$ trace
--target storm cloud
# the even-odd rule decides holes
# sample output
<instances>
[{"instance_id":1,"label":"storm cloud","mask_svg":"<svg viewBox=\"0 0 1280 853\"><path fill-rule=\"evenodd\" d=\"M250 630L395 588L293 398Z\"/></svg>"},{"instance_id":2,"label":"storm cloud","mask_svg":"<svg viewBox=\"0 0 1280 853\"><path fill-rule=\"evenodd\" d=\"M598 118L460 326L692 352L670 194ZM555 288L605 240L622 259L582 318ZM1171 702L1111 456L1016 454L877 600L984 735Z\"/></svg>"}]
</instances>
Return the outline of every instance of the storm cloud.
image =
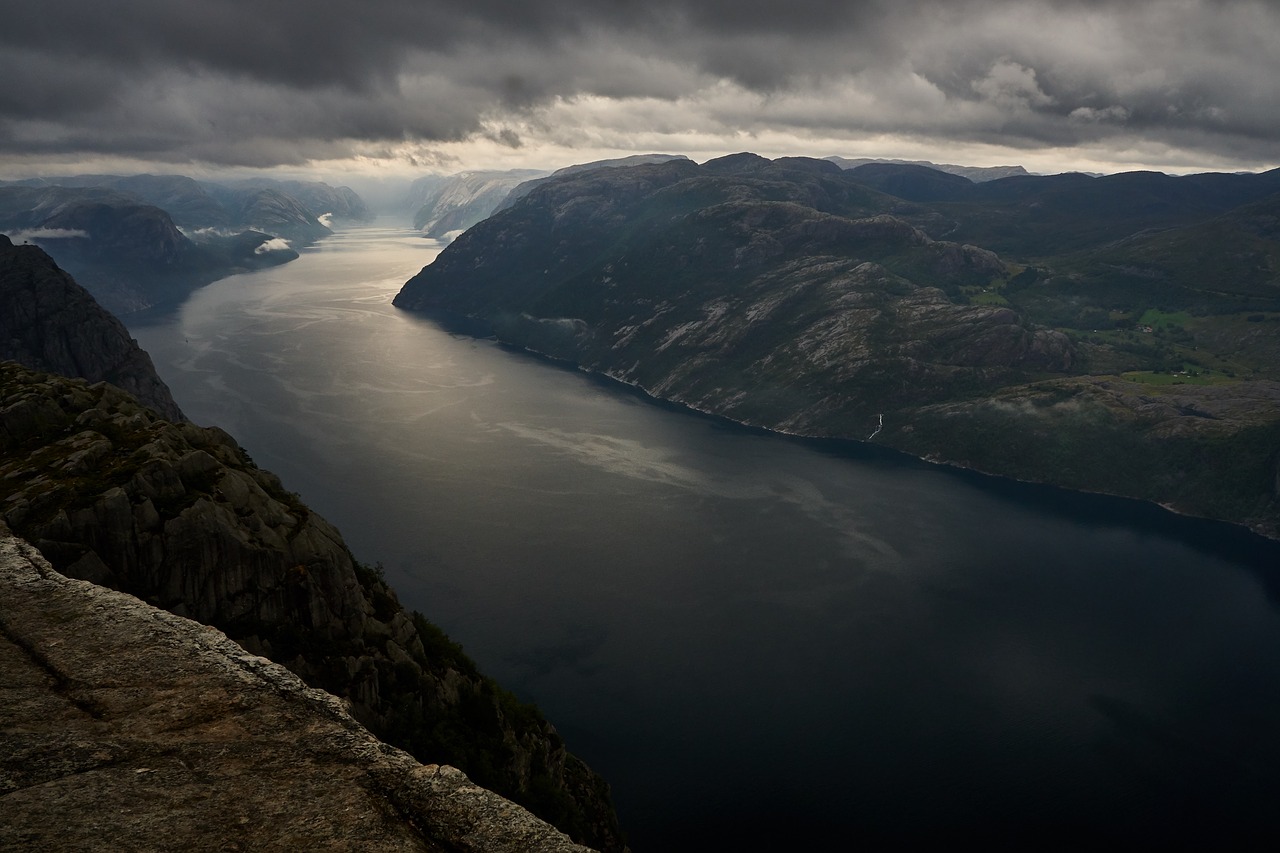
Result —
<instances>
[{"instance_id":1,"label":"storm cloud","mask_svg":"<svg viewBox=\"0 0 1280 853\"><path fill-rule=\"evenodd\" d=\"M359 4L334 0L211 0L197 5L155 0L52 0L6 10L0 40L0 165L13 169L115 156L143 161L258 167L298 166L353 158L430 161L446 146L476 142L507 149L725 150L808 144L841 155L868 138L935 150L980 146L1008 152L1081 152L1125 162L1253 167L1274 165L1280 148L1280 9L1274 3L1225 0L1013 0L901 0L885 2L734 0L470 0L466 3L377 0Z\"/></svg>"}]
</instances>

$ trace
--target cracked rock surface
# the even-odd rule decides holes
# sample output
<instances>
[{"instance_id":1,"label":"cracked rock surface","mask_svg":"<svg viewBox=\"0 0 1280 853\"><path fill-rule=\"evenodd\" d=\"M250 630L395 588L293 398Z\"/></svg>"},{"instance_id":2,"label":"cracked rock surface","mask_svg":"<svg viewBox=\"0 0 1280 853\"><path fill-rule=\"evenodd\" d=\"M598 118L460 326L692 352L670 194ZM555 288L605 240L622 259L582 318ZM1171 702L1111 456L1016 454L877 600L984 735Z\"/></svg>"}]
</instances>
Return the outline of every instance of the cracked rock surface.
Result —
<instances>
[{"instance_id":1,"label":"cracked rock surface","mask_svg":"<svg viewBox=\"0 0 1280 853\"><path fill-rule=\"evenodd\" d=\"M251 654L217 630L150 606L131 596L60 575L33 548L0 525L0 850L264 850L587 851L520 807L474 784L453 767L419 764L406 753L381 743L354 720L337 697L309 687L284 668Z\"/></svg>"}]
</instances>

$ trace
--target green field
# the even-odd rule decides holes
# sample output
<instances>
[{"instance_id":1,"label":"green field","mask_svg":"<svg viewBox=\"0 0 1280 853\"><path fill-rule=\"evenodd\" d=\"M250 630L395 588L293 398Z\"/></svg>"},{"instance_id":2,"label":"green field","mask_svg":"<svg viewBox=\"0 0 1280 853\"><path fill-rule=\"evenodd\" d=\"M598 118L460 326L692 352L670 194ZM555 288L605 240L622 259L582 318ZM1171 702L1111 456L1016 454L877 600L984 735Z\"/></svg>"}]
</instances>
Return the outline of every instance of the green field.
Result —
<instances>
[{"instance_id":1,"label":"green field","mask_svg":"<svg viewBox=\"0 0 1280 853\"><path fill-rule=\"evenodd\" d=\"M1196 385L1214 385L1230 383L1237 380L1219 371L1191 368L1178 372L1134 371L1122 373L1124 379L1146 385L1157 386Z\"/></svg>"},{"instance_id":2,"label":"green field","mask_svg":"<svg viewBox=\"0 0 1280 853\"><path fill-rule=\"evenodd\" d=\"M1154 329L1184 328L1192 319L1191 315L1184 311L1174 312L1164 312L1157 309L1147 309L1138 320L1139 325L1152 327Z\"/></svg>"}]
</instances>

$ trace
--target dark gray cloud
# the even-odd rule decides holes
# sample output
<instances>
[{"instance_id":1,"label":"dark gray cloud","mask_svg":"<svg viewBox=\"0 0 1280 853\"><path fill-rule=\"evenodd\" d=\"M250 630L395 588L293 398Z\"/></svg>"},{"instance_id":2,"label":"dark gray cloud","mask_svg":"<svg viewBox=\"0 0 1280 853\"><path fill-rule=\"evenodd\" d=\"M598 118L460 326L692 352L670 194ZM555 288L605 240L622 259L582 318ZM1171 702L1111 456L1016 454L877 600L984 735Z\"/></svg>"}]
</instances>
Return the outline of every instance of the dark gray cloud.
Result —
<instances>
[{"instance_id":1,"label":"dark gray cloud","mask_svg":"<svg viewBox=\"0 0 1280 853\"><path fill-rule=\"evenodd\" d=\"M409 146L478 138L533 145L544 137L572 147L573 136L613 145L647 127L650 137L853 139L872 134L926 143L985 144L1029 151L1048 148L1180 153L1172 159L1267 163L1280 151L1280 7L1244 0L945 0L786 0L470 0L466 3L435 0L207 0L199 5L162 0L48 0L6 10L0 43L0 164L117 155L145 160L260 166L364 156L405 156Z\"/></svg>"}]
</instances>

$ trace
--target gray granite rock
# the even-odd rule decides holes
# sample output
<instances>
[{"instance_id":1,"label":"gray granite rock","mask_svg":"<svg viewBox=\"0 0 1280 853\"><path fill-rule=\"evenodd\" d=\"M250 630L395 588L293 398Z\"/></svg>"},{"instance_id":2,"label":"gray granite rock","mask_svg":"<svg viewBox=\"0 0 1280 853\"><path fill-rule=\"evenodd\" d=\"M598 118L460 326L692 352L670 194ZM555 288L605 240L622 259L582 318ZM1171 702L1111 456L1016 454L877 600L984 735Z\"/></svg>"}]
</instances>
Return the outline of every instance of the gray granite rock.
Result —
<instances>
[{"instance_id":1,"label":"gray granite rock","mask_svg":"<svg viewBox=\"0 0 1280 853\"><path fill-rule=\"evenodd\" d=\"M152 607L134 597L56 573L35 548L0 529L0 850L235 850L468 851L472 853L567 853L587 850L518 806L474 784L455 767L420 764L407 754L380 742L350 716L342 700L309 687L283 667L248 652L215 629Z\"/></svg>"}]
</instances>

